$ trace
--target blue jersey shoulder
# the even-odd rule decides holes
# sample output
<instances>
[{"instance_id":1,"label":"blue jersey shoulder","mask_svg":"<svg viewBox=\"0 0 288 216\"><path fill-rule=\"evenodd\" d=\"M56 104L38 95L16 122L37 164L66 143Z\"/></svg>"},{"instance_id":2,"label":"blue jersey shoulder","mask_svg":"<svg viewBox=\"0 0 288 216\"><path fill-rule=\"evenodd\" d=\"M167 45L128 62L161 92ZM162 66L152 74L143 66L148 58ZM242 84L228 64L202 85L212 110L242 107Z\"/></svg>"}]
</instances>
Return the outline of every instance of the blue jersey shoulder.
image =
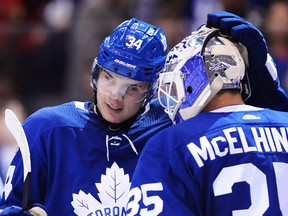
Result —
<instances>
[{"instance_id":1,"label":"blue jersey shoulder","mask_svg":"<svg viewBox=\"0 0 288 216\"><path fill-rule=\"evenodd\" d=\"M89 102L80 102L74 101L63 104L55 106L47 107L40 109L28 117L23 124L23 127L27 136L31 135L34 136L37 134L39 135L43 133L48 130L52 130L53 128L70 127L79 128L84 127L86 123L89 119L89 112L88 110Z\"/></svg>"},{"instance_id":2,"label":"blue jersey shoulder","mask_svg":"<svg viewBox=\"0 0 288 216\"><path fill-rule=\"evenodd\" d=\"M24 121L24 126L26 125L33 124L37 124L39 128L39 124L45 123L45 127L49 126L60 125L66 124L66 125L78 123L80 117L77 111L77 103L79 108L85 110L85 103L75 102L71 102L67 103L55 106L47 107L42 108L37 111L27 118L25 122Z\"/></svg>"},{"instance_id":3,"label":"blue jersey shoulder","mask_svg":"<svg viewBox=\"0 0 288 216\"><path fill-rule=\"evenodd\" d=\"M138 117L132 126L129 131L129 135L131 135L137 141L142 139L143 138L146 140L154 135L160 131L172 125L172 122L169 117L164 111L163 107L159 103L158 99L154 99L149 103L147 108L146 108L145 112L138 116ZM140 142L144 145L146 142L142 141Z\"/></svg>"},{"instance_id":4,"label":"blue jersey shoulder","mask_svg":"<svg viewBox=\"0 0 288 216\"><path fill-rule=\"evenodd\" d=\"M137 120L134 124L134 126L138 126L140 125L143 127L151 126L165 123L172 125L172 122L167 114L167 113L164 112L164 109L160 104L158 99L153 99L146 107L146 109L142 114L138 116Z\"/></svg>"}]
</instances>

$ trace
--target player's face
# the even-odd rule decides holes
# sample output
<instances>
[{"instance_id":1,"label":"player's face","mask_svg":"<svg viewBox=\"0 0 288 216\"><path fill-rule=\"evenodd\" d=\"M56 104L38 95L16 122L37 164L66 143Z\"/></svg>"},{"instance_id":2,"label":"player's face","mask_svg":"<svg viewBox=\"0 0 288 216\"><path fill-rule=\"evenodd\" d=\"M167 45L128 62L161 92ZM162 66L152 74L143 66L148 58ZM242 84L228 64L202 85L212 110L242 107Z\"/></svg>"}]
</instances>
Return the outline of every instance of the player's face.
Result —
<instances>
[{"instance_id":1,"label":"player's face","mask_svg":"<svg viewBox=\"0 0 288 216\"><path fill-rule=\"evenodd\" d=\"M102 70L99 75L97 83L97 104L100 111L104 119L112 123L120 123L130 118L136 114L140 110L148 91L149 85L148 83L141 82L137 81L112 73Z\"/></svg>"}]
</instances>

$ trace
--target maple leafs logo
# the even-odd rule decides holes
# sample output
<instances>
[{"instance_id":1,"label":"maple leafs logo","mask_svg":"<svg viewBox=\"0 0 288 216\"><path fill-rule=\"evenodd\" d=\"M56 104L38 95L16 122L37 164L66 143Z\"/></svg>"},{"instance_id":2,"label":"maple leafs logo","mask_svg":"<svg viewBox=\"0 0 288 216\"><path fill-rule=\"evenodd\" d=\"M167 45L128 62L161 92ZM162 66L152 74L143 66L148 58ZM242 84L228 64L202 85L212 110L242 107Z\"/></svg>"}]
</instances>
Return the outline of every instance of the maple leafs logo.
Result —
<instances>
[{"instance_id":1,"label":"maple leafs logo","mask_svg":"<svg viewBox=\"0 0 288 216\"><path fill-rule=\"evenodd\" d=\"M105 209L109 208L113 208L117 207L121 211L125 209L128 199L128 194L130 187L130 180L129 175L124 173L124 169L119 167L115 161L111 167L106 169L106 174L101 176L101 183L96 183L95 185L99 192L97 195L101 201L101 203L96 199L89 193L87 194L81 190L80 190L78 194L73 193L73 200L71 203L74 208L75 215L96 215L95 212L105 212Z\"/></svg>"}]
</instances>

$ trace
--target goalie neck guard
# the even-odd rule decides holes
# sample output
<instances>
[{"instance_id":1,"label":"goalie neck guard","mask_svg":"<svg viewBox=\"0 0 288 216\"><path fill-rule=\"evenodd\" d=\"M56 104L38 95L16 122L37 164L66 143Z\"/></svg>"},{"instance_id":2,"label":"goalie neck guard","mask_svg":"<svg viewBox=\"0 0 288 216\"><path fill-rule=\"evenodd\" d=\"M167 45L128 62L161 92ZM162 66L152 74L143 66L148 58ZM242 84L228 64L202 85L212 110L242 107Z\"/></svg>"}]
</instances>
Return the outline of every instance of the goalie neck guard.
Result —
<instances>
[{"instance_id":1,"label":"goalie neck guard","mask_svg":"<svg viewBox=\"0 0 288 216\"><path fill-rule=\"evenodd\" d=\"M190 118L198 114L221 89L236 89L241 91L242 87L241 81L244 77L246 68L244 60L241 54L247 52L245 47L239 43L234 43L227 38L220 35L218 29L213 29L202 26L198 31L192 32L189 36L185 38L170 51L167 57L164 72L160 74L159 81L158 97L162 106L171 119L177 123Z\"/></svg>"}]
</instances>

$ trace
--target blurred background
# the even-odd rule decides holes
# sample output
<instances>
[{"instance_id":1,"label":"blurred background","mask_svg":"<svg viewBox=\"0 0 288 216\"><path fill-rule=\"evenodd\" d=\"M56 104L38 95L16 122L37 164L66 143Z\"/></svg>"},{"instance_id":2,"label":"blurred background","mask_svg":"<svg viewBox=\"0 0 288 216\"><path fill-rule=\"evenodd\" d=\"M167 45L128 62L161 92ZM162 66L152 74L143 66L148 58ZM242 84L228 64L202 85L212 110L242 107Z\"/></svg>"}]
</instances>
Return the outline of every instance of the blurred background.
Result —
<instances>
[{"instance_id":1,"label":"blurred background","mask_svg":"<svg viewBox=\"0 0 288 216\"><path fill-rule=\"evenodd\" d=\"M92 94L89 84L89 74L93 59L97 54L100 43L118 25L126 19L134 17L162 27L168 36L169 47L172 47L193 30L206 21L207 12L222 10L232 12L247 19L259 28L267 39L269 50L276 62L282 86L288 89L288 77L288 0L146 0L0 0L0 99L2 106L8 99L18 99L23 105L28 115L44 106L53 105L71 100L91 100Z\"/></svg>"},{"instance_id":2,"label":"blurred background","mask_svg":"<svg viewBox=\"0 0 288 216\"><path fill-rule=\"evenodd\" d=\"M269 50L277 65L280 80L283 87L288 93L288 0L0 0L0 147L0 174L4 176L10 161L10 155L14 153L17 146L4 125L4 108L10 108L15 112L22 122L28 115L42 107L54 105L72 100L92 100L92 90L89 84L89 74L93 60L97 54L101 41L117 26L125 20L134 17L161 27L167 33L169 48L171 48L201 24L206 22L206 17L208 12L223 10L229 11L247 19L262 31L268 43Z\"/></svg>"}]
</instances>

